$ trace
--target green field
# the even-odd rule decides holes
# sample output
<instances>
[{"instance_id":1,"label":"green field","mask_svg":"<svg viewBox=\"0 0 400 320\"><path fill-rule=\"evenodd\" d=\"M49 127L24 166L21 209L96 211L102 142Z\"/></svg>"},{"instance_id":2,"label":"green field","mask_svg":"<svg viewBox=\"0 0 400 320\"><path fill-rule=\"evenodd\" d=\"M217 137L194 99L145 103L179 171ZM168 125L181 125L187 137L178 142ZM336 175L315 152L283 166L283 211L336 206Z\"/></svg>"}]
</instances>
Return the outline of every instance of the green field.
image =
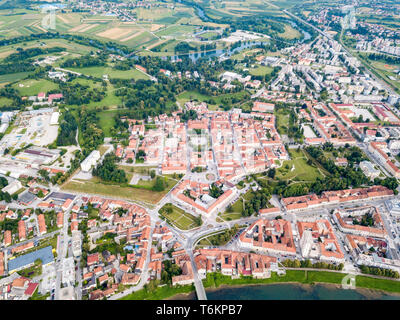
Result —
<instances>
[{"instance_id":1,"label":"green field","mask_svg":"<svg viewBox=\"0 0 400 320\"><path fill-rule=\"evenodd\" d=\"M222 99L230 97L234 97L238 99L243 99L243 98L247 92L239 91L241 92L235 93L224 94L217 96L207 96L195 91L187 91L183 92L177 96L177 100L181 105L183 108L184 103L191 100L202 102L206 102L208 104L208 108L211 110L216 110L217 107L222 104Z\"/></svg>"},{"instance_id":2,"label":"green field","mask_svg":"<svg viewBox=\"0 0 400 320\"><path fill-rule=\"evenodd\" d=\"M291 160L285 160L280 168L276 172L276 177L282 180L305 181L315 181L318 177L322 178L323 176L319 170L315 167L307 164L307 157L303 150L298 151L294 149L289 149L289 152Z\"/></svg>"},{"instance_id":3,"label":"green field","mask_svg":"<svg viewBox=\"0 0 400 320\"><path fill-rule=\"evenodd\" d=\"M11 105L13 102L13 100L3 97L1 97L0 100L0 108L2 107Z\"/></svg>"},{"instance_id":4,"label":"green field","mask_svg":"<svg viewBox=\"0 0 400 320\"><path fill-rule=\"evenodd\" d=\"M44 79L39 80L33 79L29 79L27 80L19 81L18 83L13 85L13 87L19 91L21 95L26 96L31 96L36 95L40 92L44 92L46 93L52 90L56 90L60 87L55 83L51 81Z\"/></svg>"},{"instance_id":5,"label":"green field","mask_svg":"<svg viewBox=\"0 0 400 320\"><path fill-rule=\"evenodd\" d=\"M111 137L110 130L115 124L115 117L118 113L118 111L116 110L107 110L97 113L97 115L99 118L99 122L98 122L100 127L103 131L105 135L105 137Z\"/></svg>"},{"instance_id":6,"label":"green field","mask_svg":"<svg viewBox=\"0 0 400 320\"><path fill-rule=\"evenodd\" d=\"M166 204L160 209L159 213L162 217L166 218L168 222L169 222L177 227L182 230L188 230L199 226L196 217L175 206L171 204ZM166 211L167 207L172 209L172 213L167 213Z\"/></svg>"},{"instance_id":7,"label":"green field","mask_svg":"<svg viewBox=\"0 0 400 320\"><path fill-rule=\"evenodd\" d=\"M143 73L135 69L127 70L116 70L109 66L105 67L99 66L101 67L74 68L67 68L70 70L80 73L84 75L98 78L102 78L104 75L108 75L109 78L130 79L136 79L134 80L144 79L146 80L150 78Z\"/></svg>"},{"instance_id":8,"label":"green field","mask_svg":"<svg viewBox=\"0 0 400 320\"><path fill-rule=\"evenodd\" d=\"M266 66L259 66L257 67L249 70L250 74L256 76L263 76L267 74L270 74L273 70L273 68Z\"/></svg>"},{"instance_id":9,"label":"green field","mask_svg":"<svg viewBox=\"0 0 400 320\"><path fill-rule=\"evenodd\" d=\"M393 71L400 68L400 65L392 64L388 64L384 61L380 61L370 60L365 54L359 53L358 55L360 59L368 68L373 73L379 78L381 78L388 84L394 88L397 93L400 93L400 80L399 76L394 73ZM392 77L395 79L388 78Z\"/></svg>"},{"instance_id":10,"label":"green field","mask_svg":"<svg viewBox=\"0 0 400 320\"><path fill-rule=\"evenodd\" d=\"M218 216L224 220L229 221L238 219L242 218L242 212L244 208L244 204L246 200L247 201L251 200L252 196L252 192L253 191L249 190L235 202L232 206L232 212L228 212L228 210L227 210L223 213L222 213Z\"/></svg>"},{"instance_id":11,"label":"green field","mask_svg":"<svg viewBox=\"0 0 400 320\"><path fill-rule=\"evenodd\" d=\"M234 286L241 285L262 284L285 283L301 283L305 284L322 283L340 284L343 278L346 274L337 272L315 271L291 270L287 270L285 275L279 276L273 271L270 278L264 279L257 279L249 277L241 277L237 279L233 279L229 276L225 276L219 273L208 273L203 282L205 288L217 288L223 285L230 285ZM154 290L149 290L143 289L121 298L121 300L156 300L169 298L177 294L195 292L194 286L180 286L172 287L168 286L158 287ZM356 276L356 286L362 288L386 291L384 292L400 293L400 286L398 281L386 279L376 279L365 276Z\"/></svg>"},{"instance_id":12,"label":"green field","mask_svg":"<svg viewBox=\"0 0 400 320\"><path fill-rule=\"evenodd\" d=\"M170 286L155 287L157 288L154 290L142 289L132 293L120 299L121 300L161 300L166 299L178 294L189 293L195 291L194 285L178 286L180 285L172 287Z\"/></svg>"},{"instance_id":13,"label":"green field","mask_svg":"<svg viewBox=\"0 0 400 320\"><path fill-rule=\"evenodd\" d=\"M284 29L285 27L285 32L283 33L277 34L281 37L290 40L294 39L298 39L301 38L301 33L297 30L295 29L291 26L287 24L285 24Z\"/></svg>"},{"instance_id":14,"label":"green field","mask_svg":"<svg viewBox=\"0 0 400 320\"><path fill-rule=\"evenodd\" d=\"M320 271L286 270L286 275L279 276L274 272L272 273L270 278L264 279L255 279L251 277L242 277L238 279L231 279L231 277L223 275L219 273L209 273L203 281L204 286L207 288L217 288L222 285L238 285L261 284L284 283L290 283L290 282L307 284L322 283L327 283L339 285L347 274L336 272ZM385 279L378 279L366 276L356 276L356 287L378 290L395 293L400 293L400 282L395 280Z\"/></svg>"},{"instance_id":15,"label":"green field","mask_svg":"<svg viewBox=\"0 0 400 320\"><path fill-rule=\"evenodd\" d=\"M25 78L32 73L30 72L23 72L19 73L15 73L11 74L0 75L0 84L3 84L11 82L18 81Z\"/></svg>"},{"instance_id":16,"label":"green field","mask_svg":"<svg viewBox=\"0 0 400 320\"><path fill-rule=\"evenodd\" d=\"M153 205L159 202L165 195L176 183L176 181L168 178L168 186L164 191L160 192L156 192L148 189L142 188L136 188L128 186L123 186L111 184L105 184L101 182L98 178L93 178L87 182L86 180L82 181L69 181L62 186L62 190L67 190L84 193L95 194L119 198L136 201L140 201L148 204Z\"/></svg>"},{"instance_id":17,"label":"green field","mask_svg":"<svg viewBox=\"0 0 400 320\"><path fill-rule=\"evenodd\" d=\"M121 98L115 95L115 90L114 86L108 83L105 97L100 101L92 101L85 105L88 109L92 109L98 107L104 107L110 109L115 109L123 104ZM76 82L85 85L89 86L91 88L102 88L101 81L97 82L88 79L80 78L72 80L72 84ZM72 105L69 107L77 109L82 108L76 105Z\"/></svg>"},{"instance_id":18,"label":"green field","mask_svg":"<svg viewBox=\"0 0 400 320\"><path fill-rule=\"evenodd\" d=\"M283 134L287 134L287 129L289 126L289 110L285 109L275 109L275 112L274 112L276 119L276 128L278 132L282 135Z\"/></svg>"}]
</instances>

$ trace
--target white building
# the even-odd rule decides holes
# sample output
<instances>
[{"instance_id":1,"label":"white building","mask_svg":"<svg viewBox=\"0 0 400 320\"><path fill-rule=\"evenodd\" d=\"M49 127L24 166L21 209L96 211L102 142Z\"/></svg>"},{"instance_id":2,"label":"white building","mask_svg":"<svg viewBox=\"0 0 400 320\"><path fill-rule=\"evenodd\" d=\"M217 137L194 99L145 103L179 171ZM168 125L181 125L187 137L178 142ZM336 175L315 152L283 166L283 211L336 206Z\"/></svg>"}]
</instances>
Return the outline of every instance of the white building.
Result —
<instances>
[{"instance_id":1,"label":"white building","mask_svg":"<svg viewBox=\"0 0 400 320\"><path fill-rule=\"evenodd\" d=\"M95 166L97 162L100 158L100 152L97 150L95 150L90 153L90 155L81 163L81 167L82 171L87 172L89 172L93 166Z\"/></svg>"},{"instance_id":2,"label":"white building","mask_svg":"<svg viewBox=\"0 0 400 320\"><path fill-rule=\"evenodd\" d=\"M50 125L57 125L58 123L59 116L59 112L53 112L51 116L50 123Z\"/></svg>"},{"instance_id":3,"label":"white building","mask_svg":"<svg viewBox=\"0 0 400 320\"><path fill-rule=\"evenodd\" d=\"M251 80L251 76L242 77L241 75L236 73L227 71L221 75L221 81L225 81L230 82L236 80L237 80L242 83L246 82Z\"/></svg>"},{"instance_id":4,"label":"white building","mask_svg":"<svg viewBox=\"0 0 400 320\"><path fill-rule=\"evenodd\" d=\"M303 234L300 240L300 245L302 256L306 258L310 256L311 251L313 243L313 241L312 232L309 230L304 230Z\"/></svg>"},{"instance_id":5,"label":"white building","mask_svg":"<svg viewBox=\"0 0 400 320\"><path fill-rule=\"evenodd\" d=\"M60 293L59 295L61 300L75 300L75 293L74 288L73 286L69 286L60 289Z\"/></svg>"},{"instance_id":6,"label":"white building","mask_svg":"<svg viewBox=\"0 0 400 320\"><path fill-rule=\"evenodd\" d=\"M18 180L14 180L14 181L10 183L5 187L2 190L2 192L7 192L11 195L13 194L22 188L22 185L20 181Z\"/></svg>"},{"instance_id":7,"label":"white building","mask_svg":"<svg viewBox=\"0 0 400 320\"><path fill-rule=\"evenodd\" d=\"M0 126L0 133L4 133L7 129L9 125L7 124L9 123L2 123Z\"/></svg>"},{"instance_id":8,"label":"white building","mask_svg":"<svg viewBox=\"0 0 400 320\"><path fill-rule=\"evenodd\" d=\"M72 246L72 252L75 258L76 257L80 257L82 252L81 249L81 232L79 231L73 231L72 234L72 243L71 248Z\"/></svg>"},{"instance_id":9,"label":"white building","mask_svg":"<svg viewBox=\"0 0 400 320\"><path fill-rule=\"evenodd\" d=\"M391 215L392 214L400 215L400 199L394 199L392 200L387 200L386 202L386 206Z\"/></svg>"},{"instance_id":10,"label":"white building","mask_svg":"<svg viewBox=\"0 0 400 320\"><path fill-rule=\"evenodd\" d=\"M75 281L75 268L74 259L73 257L69 257L64 259L63 258L62 267L62 282L64 286L73 285L74 285Z\"/></svg>"}]
</instances>

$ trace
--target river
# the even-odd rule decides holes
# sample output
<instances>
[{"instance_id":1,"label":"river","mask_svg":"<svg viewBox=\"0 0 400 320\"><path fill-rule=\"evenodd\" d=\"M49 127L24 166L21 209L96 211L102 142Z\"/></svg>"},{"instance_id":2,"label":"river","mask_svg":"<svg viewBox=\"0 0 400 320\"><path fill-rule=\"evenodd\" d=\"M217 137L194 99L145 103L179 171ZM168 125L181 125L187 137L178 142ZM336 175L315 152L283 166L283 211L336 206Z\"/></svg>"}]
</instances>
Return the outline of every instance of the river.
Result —
<instances>
[{"instance_id":1,"label":"river","mask_svg":"<svg viewBox=\"0 0 400 320\"><path fill-rule=\"evenodd\" d=\"M396 295L367 289L359 289L355 290L338 288L334 285L324 284L309 285L297 284L270 284L266 285L258 285L229 287L225 286L217 289L206 290L207 300L400 300L400 295ZM187 295L179 295L174 297L174 299L183 300L191 300L196 299L194 293Z\"/></svg>"}]
</instances>

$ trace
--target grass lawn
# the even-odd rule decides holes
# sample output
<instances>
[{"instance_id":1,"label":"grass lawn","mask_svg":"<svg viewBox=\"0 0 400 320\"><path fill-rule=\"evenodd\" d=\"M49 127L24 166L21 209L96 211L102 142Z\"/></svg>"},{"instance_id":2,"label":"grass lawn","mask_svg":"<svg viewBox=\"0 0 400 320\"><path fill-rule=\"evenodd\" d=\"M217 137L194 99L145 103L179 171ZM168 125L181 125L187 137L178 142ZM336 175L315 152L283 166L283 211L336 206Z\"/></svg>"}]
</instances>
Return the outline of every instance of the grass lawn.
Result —
<instances>
[{"instance_id":1,"label":"grass lawn","mask_svg":"<svg viewBox=\"0 0 400 320\"><path fill-rule=\"evenodd\" d=\"M151 291L144 289L139 290L128 295L119 300L160 300L168 298L178 294L189 293L195 291L194 285L189 285L181 286L179 285L174 287L168 286L157 287L154 291Z\"/></svg>"},{"instance_id":2,"label":"grass lawn","mask_svg":"<svg viewBox=\"0 0 400 320\"><path fill-rule=\"evenodd\" d=\"M2 107L11 105L13 102L14 101L8 98L2 97L0 99L0 108Z\"/></svg>"},{"instance_id":3,"label":"grass lawn","mask_svg":"<svg viewBox=\"0 0 400 320\"><path fill-rule=\"evenodd\" d=\"M382 61L376 61L368 59L368 57L364 54L359 53L358 55L365 64L367 65L368 69L378 77L382 78L385 82L391 85L399 94L400 90L400 82L398 76L392 71L398 67L398 65L391 65L386 63ZM396 78L395 80L390 79L389 76Z\"/></svg>"},{"instance_id":4,"label":"grass lawn","mask_svg":"<svg viewBox=\"0 0 400 320\"><path fill-rule=\"evenodd\" d=\"M287 129L289 126L289 110L281 109L275 109L275 112L274 112L276 119L276 127L278 131L281 135L283 134L287 134Z\"/></svg>"},{"instance_id":5,"label":"grass lawn","mask_svg":"<svg viewBox=\"0 0 400 320\"><path fill-rule=\"evenodd\" d=\"M372 67L388 82L389 82L398 89L400 89L400 79L398 75L394 72L394 70L399 69L400 69L400 65L386 64L388 63L377 61L373 61L369 60Z\"/></svg>"},{"instance_id":6,"label":"grass lawn","mask_svg":"<svg viewBox=\"0 0 400 320\"><path fill-rule=\"evenodd\" d=\"M226 97L235 97L239 99L239 100L243 99L244 95L247 92L242 92L225 94L217 96L210 96L204 95L195 91L186 91L184 92L183 92L177 96L177 100L181 105L181 107L183 107L184 103L191 100L202 102L206 102L208 104L208 108L211 110L215 110L217 106L222 104L222 99Z\"/></svg>"},{"instance_id":7,"label":"grass lawn","mask_svg":"<svg viewBox=\"0 0 400 320\"><path fill-rule=\"evenodd\" d=\"M259 66L257 67L249 70L250 74L256 76L262 76L268 74L270 74L273 70L273 68L266 66Z\"/></svg>"},{"instance_id":8,"label":"grass lawn","mask_svg":"<svg viewBox=\"0 0 400 320\"><path fill-rule=\"evenodd\" d=\"M134 201L139 201L147 203L152 205L158 203L165 195L177 182L177 181L169 179L167 188L164 191L158 192L143 188L136 188L128 186L123 186L111 184L105 184L101 182L98 178L94 178L88 181L81 181L73 180L66 183L62 186L62 190L69 190L75 192L104 195L105 196L121 198Z\"/></svg>"},{"instance_id":9,"label":"grass lawn","mask_svg":"<svg viewBox=\"0 0 400 320\"><path fill-rule=\"evenodd\" d=\"M249 190L235 202L232 206L232 212L225 211L225 212L219 215L222 219L229 221L242 218L242 211L244 207L244 202L246 201L250 201L253 196L252 192L253 191Z\"/></svg>"},{"instance_id":10,"label":"grass lawn","mask_svg":"<svg viewBox=\"0 0 400 320\"><path fill-rule=\"evenodd\" d=\"M99 147L100 156L102 156L109 148L108 146L102 145Z\"/></svg>"},{"instance_id":11,"label":"grass lawn","mask_svg":"<svg viewBox=\"0 0 400 320\"><path fill-rule=\"evenodd\" d=\"M219 216L224 220L229 221L238 219L242 218L242 212L244 204L244 202L242 198L239 198L232 206L232 212L225 211L225 212L220 214Z\"/></svg>"},{"instance_id":12,"label":"grass lawn","mask_svg":"<svg viewBox=\"0 0 400 320\"><path fill-rule=\"evenodd\" d=\"M183 107L185 103L191 100L193 100L201 102L209 102L211 97L194 91L187 91L183 92L177 96L177 100L181 105L181 107ZM215 104L213 105L208 105L209 109L212 106L217 107L217 105Z\"/></svg>"},{"instance_id":13,"label":"grass lawn","mask_svg":"<svg viewBox=\"0 0 400 320\"><path fill-rule=\"evenodd\" d=\"M284 27L285 31L286 32L278 34L280 37L291 40L292 39L301 38L301 33L297 30L291 26L287 24L286 23Z\"/></svg>"},{"instance_id":14,"label":"grass lawn","mask_svg":"<svg viewBox=\"0 0 400 320\"><path fill-rule=\"evenodd\" d=\"M219 215L223 220L229 221L239 219L243 217L241 213L242 212L238 212L234 209L236 211L232 212L229 212L225 211L225 212ZM239 206L242 206L242 200L238 200Z\"/></svg>"},{"instance_id":15,"label":"grass lawn","mask_svg":"<svg viewBox=\"0 0 400 320\"><path fill-rule=\"evenodd\" d=\"M50 292L49 292L44 295L40 295L37 290L36 290L34 294L29 298L27 299L30 300L46 300L49 296L50 298Z\"/></svg>"},{"instance_id":16,"label":"grass lawn","mask_svg":"<svg viewBox=\"0 0 400 320\"><path fill-rule=\"evenodd\" d=\"M103 131L105 135L105 137L111 137L110 130L115 124L115 116L119 113L118 110L106 110L104 111L96 113L99 118L99 122L98 122L100 127Z\"/></svg>"},{"instance_id":17,"label":"grass lawn","mask_svg":"<svg viewBox=\"0 0 400 320\"><path fill-rule=\"evenodd\" d=\"M276 283L283 282L292 282L307 283L306 273L302 270L287 270L286 275L282 276L278 276L275 272L272 273L270 278L264 279L255 279L251 277L243 277L236 279L231 279L231 277L223 275L219 273L208 273L206 279L203 280L204 288L217 288L223 284L232 285L237 285L260 284Z\"/></svg>"},{"instance_id":18,"label":"grass lawn","mask_svg":"<svg viewBox=\"0 0 400 320\"><path fill-rule=\"evenodd\" d=\"M107 66L94 66L96 67L76 68L68 68L66 69L81 73L85 75L92 76L97 78L101 78L105 74L109 76L109 78L132 79L138 80L141 79L150 79L145 74L135 69L127 70L116 70L111 67Z\"/></svg>"},{"instance_id":19,"label":"grass lawn","mask_svg":"<svg viewBox=\"0 0 400 320\"><path fill-rule=\"evenodd\" d=\"M346 275L345 273L321 271L286 270L286 275L278 276L274 271L269 279L254 279L250 277L242 277L238 279L231 279L231 277L223 275L219 273L209 273L203 281L205 288L216 288L223 284L232 285L264 284L273 283L292 282L308 284L319 283L323 283L340 284L342 280ZM398 293L400 292L400 282L395 280L385 279L380 279L364 276L356 276L356 287Z\"/></svg>"},{"instance_id":20,"label":"grass lawn","mask_svg":"<svg viewBox=\"0 0 400 320\"><path fill-rule=\"evenodd\" d=\"M307 158L303 150L298 151L294 149L289 149L291 160L285 160L282 166L276 172L276 177L282 180L308 181L315 181L318 177L322 178L323 176L316 167L307 164ZM293 165L294 169L292 171Z\"/></svg>"},{"instance_id":21,"label":"grass lawn","mask_svg":"<svg viewBox=\"0 0 400 320\"><path fill-rule=\"evenodd\" d=\"M208 273L203 282L204 288L217 288L223 285L238 285L261 284L267 284L291 282L307 284L317 283L315 282L324 283L340 284L345 274L336 272L317 271L287 270L285 275L279 276L273 271L271 277L266 279L255 279L251 277L241 277L237 279L233 279L229 276L222 275L221 273ZM158 287L152 291L143 289L121 298L121 300L156 300L165 299L181 293L189 293L194 291L193 285L181 286L172 287L168 286ZM398 281L385 279L377 279L365 276L356 276L356 285L357 287L396 293L400 292L400 284Z\"/></svg>"},{"instance_id":22,"label":"grass lawn","mask_svg":"<svg viewBox=\"0 0 400 320\"><path fill-rule=\"evenodd\" d=\"M28 76L31 72L19 72L21 73L17 73L0 75L0 83L5 83L17 81L23 79Z\"/></svg>"},{"instance_id":23,"label":"grass lawn","mask_svg":"<svg viewBox=\"0 0 400 320\"><path fill-rule=\"evenodd\" d=\"M42 264L40 261L37 265L36 261L35 263L36 264L28 268L18 271L18 272L22 277L26 277L31 279L42 274Z\"/></svg>"},{"instance_id":24,"label":"grass lawn","mask_svg":"<svg viewBox=\"0 0 400 320\"><path fill-rule=\"evenodd\" d=\"M150 171L155 169L156 168L158 167L154 166L135 166L119 165L118 167L121 169L125 170L127 172L135 173L139 173L145 175L150 175Z\"/></svg>"},{"instance_id":25,"label":"grass lawn","mask_svg":"<svg viewBox=\"0 0 400 320\"><path fill-rule=\"evenodd\" d=\"M115 89L113 85L109 84L108 84L105 97L100 101L96 102L97 101L92 101L89 103L84 105L90 109L93 109L97 107L107 107L110 109L115 109L122 104L122 102L121 98L115 95ZM82 85L86 85L90 87L91 89L96 88L101 88L101 83L97 82L87 79L78 78L78 79L73 80L72 83L77 82L81 84ZM81 107L82 106L72 105L71 104L70 108L76 109L80 109ZM104 110L107 111L109 110Z\"/></svg>"},{"instance_id":26,"label":"grass lawn","mask_svg":"<svg viewBox=\"0 0 400 320\"><path fill-rule=\"evenodd\" d=\"M17 83L17 84L13 85L13 87L19 91L21 95L26 96L31 96L36 95L40 92L44 92L46 93L51 90L56 90L60 87L55 83L51 81L44 79L39 80L31 79L27 79L29 80L24 80ZM20 87L19 84L23 84L23 87Z\"/></svg>"},{"instance_id":27,"label":"grass lawn","mask_svg":"<svg viewBox=\"0 0 400 320\"><path fill-rule=\"evenodd\" d=\"M166 204L160 209L159 214L167 219L167 221L179 228L179 229L184 230L188 230L194 228L198 226L198 222L196 218L192 215L177 207L171 204ZM173 212L169 213L168 213L164 210L167 208L171 208Z\"/></svg>"},{"instance_id":28,"label":"grass lawn","mask_svg":"<svg viewBox=\"0 0 400 320\"><path fill-rule=\"evenodd\" d=\"M381 290L389 292L395 292L399 293L400 291L400 282L398 281L386 279L381 279L373 278L366 276L356 276L356 286L370 289L374 289Z\"/></svg>"}]
</instances>

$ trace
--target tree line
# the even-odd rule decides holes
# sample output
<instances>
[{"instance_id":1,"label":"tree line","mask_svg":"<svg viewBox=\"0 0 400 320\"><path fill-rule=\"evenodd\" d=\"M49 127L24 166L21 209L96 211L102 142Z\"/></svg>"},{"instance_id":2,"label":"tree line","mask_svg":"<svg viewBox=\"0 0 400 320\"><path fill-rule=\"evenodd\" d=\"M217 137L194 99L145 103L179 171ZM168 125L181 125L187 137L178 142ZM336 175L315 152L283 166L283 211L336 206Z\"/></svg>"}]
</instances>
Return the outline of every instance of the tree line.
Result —
<instances>
[{"instance_id":1,"label":"tree line","mask_svg":"<svg viewBox=\"0 0 400 320\"><path fill-rule=\"evenodd\" d=\"M105 181L120 183L126 183L127 179L125 171L118 168L116 164L117 158L114 154L108 153L104 158L103 162L96 167L94 168L92 173L94 176L98 176L100 178Z\"/></svg>"}]
</instances>

